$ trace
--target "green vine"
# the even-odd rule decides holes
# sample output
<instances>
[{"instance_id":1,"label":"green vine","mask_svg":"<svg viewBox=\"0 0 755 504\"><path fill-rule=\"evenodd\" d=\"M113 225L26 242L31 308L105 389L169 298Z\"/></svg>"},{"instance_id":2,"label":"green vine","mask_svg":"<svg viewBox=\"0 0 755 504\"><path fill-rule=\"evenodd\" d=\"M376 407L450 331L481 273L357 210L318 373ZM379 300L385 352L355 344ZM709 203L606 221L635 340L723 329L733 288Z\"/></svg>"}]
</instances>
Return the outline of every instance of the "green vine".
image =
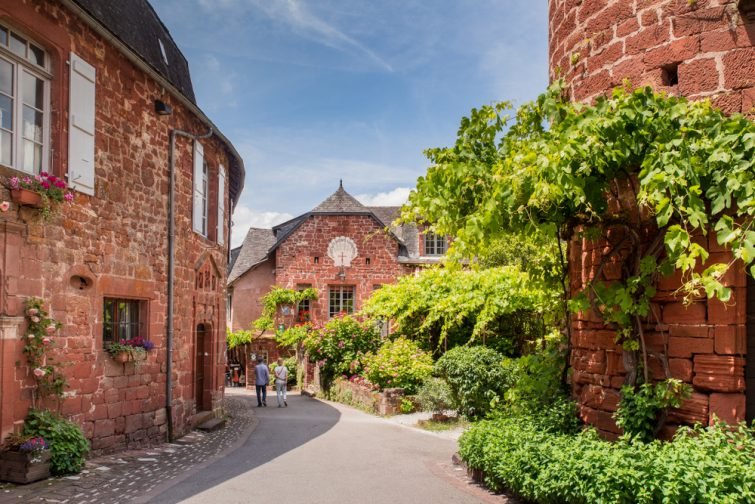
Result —
<instances>
[{"instance_id":1,"label":"green vine","mask_svg":"<svg viewBox=\"0 0 755 504\"><path fill-rule=\"evenodd\" d=\"M300 303L307 300L314 301L318 299L318 291L313 288L308 288L300 290L289 289L275 286L262 298L263 306L262 315L251 324L257 329L263 332L274 328L275 321L278 315L278 311L281 306L289 306L296 312Z\"/></svg>"},{"instance_id":2,"label":"green vine","mask_svg":"<svg viewBox=\"0 0 755 504\"><path fill-rule=\"evenodd\" d=\"M610 97L598 99L593 105L568 102L560 82L555 84L534 102L524 105L511 118L511 107L505 102L479 108L462 120L455 147L426 151L433 165L419 181L402 213L403 221L429 221L434 232L454 236L453 257L473 258L490 242L510 234L552 234L565 241L585 240L596 245L599 258L593 264L582 292L567 292L573 311L591 311L616 331L618 344L623 345L628 385L649 382L647 360L655 353L646 347L643 326L653 320L650 301L655 294L657 278L679 270L684 281L680 293L688 303L702 296L728 301L732 291L723 278L737 261L749 267L755 259L755 124L739 114L727 117L706 101L693 101L655 93L650 89L616 89ZM731 256L711 255L698 239L713 231L719 245L731 251ZM669 376L666 356L655 352L662 361Z\"/></svg>"},{"instance_id":3,"label":"green vine","mask_svg":"<svg viewBox=\"0 0 755 504\"><path fill-rule=\"evenodd\" d=\"M44 303L42 299L32 297L25 302L25 314L28 324L23 351L27 361L30 373L35 382L35 389L32 395L32 407L37 408L48 396L55 396L58 400L62 397L67 384L65 378L58 370L58 363L52 358L52 350L55 345L54 337L62 325L50 317L48 313L44 308Z\"/></svg>"}]
</instances>

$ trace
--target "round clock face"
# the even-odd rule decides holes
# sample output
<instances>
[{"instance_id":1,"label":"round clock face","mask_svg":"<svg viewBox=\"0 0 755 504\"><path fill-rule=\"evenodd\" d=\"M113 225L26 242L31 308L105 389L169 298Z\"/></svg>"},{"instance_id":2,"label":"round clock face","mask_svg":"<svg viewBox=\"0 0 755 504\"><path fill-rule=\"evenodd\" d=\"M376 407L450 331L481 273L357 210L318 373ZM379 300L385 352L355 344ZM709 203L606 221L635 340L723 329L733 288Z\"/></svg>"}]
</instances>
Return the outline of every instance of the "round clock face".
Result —
<instances>
[{"instance_id":1,"label":"round clock face","mask_svg":"<svg viewBox=\"0 0 755 504\"><path fill-rule=\"evenodd\" d=\"M335 265L341 267L350 267L353 259L357 257L358 254L356 245L353 240L347 237L337 237L331 241L328 247L328 256L333 260Z\"/></svg>"}]
</instances>

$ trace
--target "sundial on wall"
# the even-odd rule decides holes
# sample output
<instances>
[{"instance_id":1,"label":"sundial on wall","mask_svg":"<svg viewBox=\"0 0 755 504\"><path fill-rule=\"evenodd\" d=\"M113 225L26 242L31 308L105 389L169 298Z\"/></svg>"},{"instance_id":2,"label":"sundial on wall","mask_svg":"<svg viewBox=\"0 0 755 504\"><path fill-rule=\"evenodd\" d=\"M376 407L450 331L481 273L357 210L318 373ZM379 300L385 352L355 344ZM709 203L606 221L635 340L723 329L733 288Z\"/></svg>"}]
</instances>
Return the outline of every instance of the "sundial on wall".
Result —
<instances>
[{"instance_id":1,"label":"sundial on wall","mask_svg":"<svg viewBox=\"0 0 755 504\"><path fill-rule=\"evenodd\" d=\"M353 259L357 257L358 253L356 245L354 241L347 237L341 236L333 239L328 246L328 255L334 262L335 266L342 267L350 267Z\"/></svg>"}]
</instances>

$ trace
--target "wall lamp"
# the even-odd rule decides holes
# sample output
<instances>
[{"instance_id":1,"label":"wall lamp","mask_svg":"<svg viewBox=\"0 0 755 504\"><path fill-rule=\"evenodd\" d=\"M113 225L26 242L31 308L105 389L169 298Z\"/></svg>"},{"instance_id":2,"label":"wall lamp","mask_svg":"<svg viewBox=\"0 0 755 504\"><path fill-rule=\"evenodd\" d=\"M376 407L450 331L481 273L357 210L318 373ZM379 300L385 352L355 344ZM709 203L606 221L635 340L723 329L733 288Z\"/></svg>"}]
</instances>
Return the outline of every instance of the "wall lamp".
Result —
<instances>
[{"instance_id":1,"label":"wall lamp","mask_svg":"<svg viewBox=\"0 0 755 504\"><path fill-rule=\"evenodd\" d=\"M173 111L171 107L166 103L159 99L154 101L155 105L155 111L157 115L166 116L171 115Z\"/></svg>"}]
</instances>

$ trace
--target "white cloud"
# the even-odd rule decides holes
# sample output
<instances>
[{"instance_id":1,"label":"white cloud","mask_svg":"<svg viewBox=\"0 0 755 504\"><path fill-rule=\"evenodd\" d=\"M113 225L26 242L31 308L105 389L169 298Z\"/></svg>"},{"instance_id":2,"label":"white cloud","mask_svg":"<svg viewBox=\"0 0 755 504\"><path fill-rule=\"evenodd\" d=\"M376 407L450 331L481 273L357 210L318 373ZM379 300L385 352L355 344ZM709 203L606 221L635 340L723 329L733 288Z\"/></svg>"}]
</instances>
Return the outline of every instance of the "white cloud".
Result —
<instances>
[{"instance_id":1,"label":"white cloud","mask_svg":"<svg viewBox=\"0 0 755 504\"><path fill-rule=\"evenodd\" d=\"M373 194L363 194L355 195L355 198L363 204L367 206L401 206L406 202L412 189L407 187L398 187L390 191Z\"/></svg>"},{"instance_id":2,"label":"white cloud","mask_svg":"<svg viewBox=\"0 0 755 504\"><path fill-rule=\"evenodd\" d=\"M263 228L269 228L293 218L291 214L279 212L262 211L258 211L243 205L239 205L235 210L232 218L233 224L231 232L231 246L234 248L241 245L250 227Z\"/></svg>"}]
</instances>

